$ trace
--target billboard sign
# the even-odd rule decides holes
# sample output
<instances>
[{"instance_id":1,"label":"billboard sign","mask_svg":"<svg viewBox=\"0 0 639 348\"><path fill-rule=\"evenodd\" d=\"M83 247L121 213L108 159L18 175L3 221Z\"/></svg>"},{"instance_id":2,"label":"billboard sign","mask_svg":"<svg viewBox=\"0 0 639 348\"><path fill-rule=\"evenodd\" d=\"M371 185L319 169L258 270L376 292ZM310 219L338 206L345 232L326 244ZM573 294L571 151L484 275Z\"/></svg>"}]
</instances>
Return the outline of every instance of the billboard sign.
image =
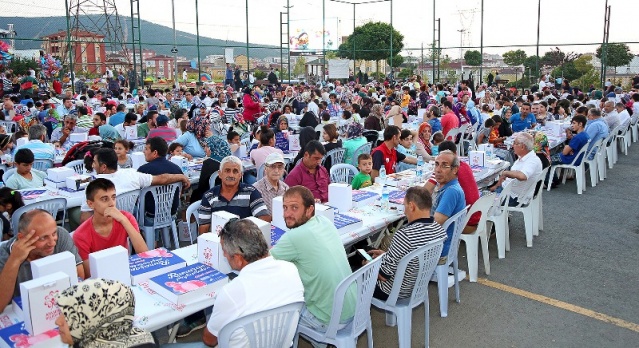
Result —
<instances>
[{"instance_id":1,"label":"billboard sign","mask_svg":"<svg viewBox=\"0 0 639 348\"><path fill-rule=\"evenodd\" d=\"M338 34L338 18L326 18L325 27L325 31L323 32L323 27L321 18L317 19L311 19L291 20L290 26L289 42L291 55L321 55L323 50L322 45L324 43L324 49L328 51L333 50L337 50L341 43L341 39Z\"/></svg>"}]
</instances>

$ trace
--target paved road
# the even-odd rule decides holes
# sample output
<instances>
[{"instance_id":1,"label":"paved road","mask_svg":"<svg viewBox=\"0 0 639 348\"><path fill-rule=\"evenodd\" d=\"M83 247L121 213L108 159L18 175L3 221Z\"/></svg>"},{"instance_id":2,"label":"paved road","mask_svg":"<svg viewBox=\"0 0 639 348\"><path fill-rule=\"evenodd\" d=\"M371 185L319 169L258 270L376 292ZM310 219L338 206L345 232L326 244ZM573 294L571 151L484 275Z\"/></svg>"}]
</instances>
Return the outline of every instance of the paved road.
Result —
<instances>
[{"instance_id":1,"label":"paved road","mask_svg":"<svg viewBox=\"0 0 639 348\"><path fill-rule=\"evenodd\" d=\"M639 347L639 282L636 269L639 264L639 191L637 165L639 158L639 146L636 142L630 149L629 156L620 155L619 162L608 173L608 178L593 189L589 186L583 195L577 195L574 181L544 194L545 229L534 240L533 248L526 248L522 214L513 215L511 221L511 250L502 261L497 258L495 239L490 242L491 275L485 276L480 260L480 278L488 279L495 286L506 285L508 292L485 284L461 282L461 303L455 303L450 289L449 318L440 318L436 285L430 284L431 347ZM375 347L397 347L397 329L385 326L383 313L373 310L372 315ZM424 307L420 306L413 313L413 347L424 347ZM464 243L460 249L460 267L466 269ZM366 347L366 336L361 336L357 347ZM199 333L194 333L188 340L199 338ZM311 347L307 342L301 342L300 347ZM551 305L552 300L563 301L556 305ZM565 309L572 308L578 313Z\"/></svg>"}]
</instances>

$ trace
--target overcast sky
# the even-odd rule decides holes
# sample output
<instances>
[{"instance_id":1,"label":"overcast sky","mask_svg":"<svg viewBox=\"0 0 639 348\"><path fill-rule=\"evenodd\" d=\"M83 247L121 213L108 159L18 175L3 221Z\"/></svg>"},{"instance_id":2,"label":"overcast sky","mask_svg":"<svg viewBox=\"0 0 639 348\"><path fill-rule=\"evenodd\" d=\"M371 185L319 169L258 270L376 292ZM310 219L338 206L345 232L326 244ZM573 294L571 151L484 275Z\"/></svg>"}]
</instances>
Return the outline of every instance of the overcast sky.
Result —
<instances>
[{"instance_id":1,"label":"overcast sky","mask_svg":"<svg viewBox=\"0 0 639 348\"><path fill-rule=\"evenodd\" d=\"M540 43L558 45L601 42L603 37L604 12L605 0L541 0L541 20ZM532 45L523 49L529 54L534 54L537 35L537 0L484 0L484 46ZM441 47L454 47L460 45L460 30L465 29L470 32L468 43L473 46L480 46L481 0L438 0L436 14L441 20ZM244 42L246 38L245 1L199 0L200 35ZM393 0L393 25L404 37L405 48L419 48L422 44L426 47L432 43L433 2L421 0ZM284 10L287 0L249 0L249 36L252 43L279 45L279 12ZM635 28L639 11L639 0L607 0L611 8L610 42L622 42L639 41ZM64 0L0 0L0 12L4 16L33 16L64 15ZM141 0L140 11L142 19L171 27L171 0ZM322 0L290 0L292 27L311 27L300 23L301 19L322 19ZM326 18L336 18L337 29L339 36L347 36L353 31L353 6L326 0ZM369 21L390 21L390 2L357 5L356 24L360 25ZM195 0L176 0L176 29L195 33ZM128 0L115 0L119 14L130 16L130 4ZM563 51L592 52L597 48L593 46L562 47ZM513 48L484 48L485 53L502 53ZM630 44L632 52L639 55L639 44ZM446 52L454 58L460 54L458 49ZM549 48L540 47L541 54ZM0 23L0 27L6 28L6 23ZM364 2L370 0L354 0Z\"/></svg>"}]
</instances>

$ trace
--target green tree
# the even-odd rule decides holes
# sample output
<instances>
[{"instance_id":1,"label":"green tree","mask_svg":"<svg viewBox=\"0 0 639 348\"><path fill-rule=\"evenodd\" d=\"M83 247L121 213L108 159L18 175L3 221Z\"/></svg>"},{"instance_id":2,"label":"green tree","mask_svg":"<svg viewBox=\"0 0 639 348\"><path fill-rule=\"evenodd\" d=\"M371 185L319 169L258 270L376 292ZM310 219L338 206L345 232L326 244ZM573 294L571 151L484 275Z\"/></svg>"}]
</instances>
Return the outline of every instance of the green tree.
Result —
<instances>
[{"instance_id":1,"label":"green tree","mask_svg":"<svg viewBox=\"0 0 639 348\"><path fill-rule=\"evenodd\" d=\"M305 74L306 68L305 63L306 65L306 60L303 56L298 58L294 67L293 68L293 74L297 77Z\"/></svg>"},{"instance_id":2,"label":"green tree","mask_svg":"<svg viewBox=\"0 0 639 348\"><path fill-rule=\"evenodd\" d=\"M394 68L400 67L404 62L404 57L400 55L397 55L393 57L392 66ZM385 60L390 67L390 59Z\"/></svg>"},{"instance_id":3,"label":"green tree","mask_svg":"<svg viewBox=\"0 0 639 348\"><path fill-rule=\"evenodd\" d=\"M396 76L401 79L409 77L413 75L413 69L405 68L400 71L400 73Z\"/></svg>"},{"instance_id":4,"label":"green tree","mask_svg":"<svg viewBox=\"0 0 639 348\"><path fill-rule=\"evenodd\" d=\"M614 43L606 45L606 53L604 61L607 66L615 67L615 76L616 74L616 67L623 66L629 64L633 58L633 54L631 53L629 48L626 44L622 43ZM600 45L596 51L596 57L602 59L602 46Z\"/></svg>"},{"instance_id":5,"label":"green tree","mask_svg":"<svg viewBox=\"0 0 639 348\"><path fill-rule=\"evenodd\" d=\"M258 69L254 69L253 74L256 80L260 80L266 78L266 73Z\"/></svg>"},{"instance_id":6,"label":"green tree","mask_svg":"<svg viewBox=\"0 0 639 348\"><path fill-rule=\"evenodd\" d=\"M470 50L465 52L464 57L466 64L473 66L477 66L481 65L482 61L481 53L479 51L475 50Z\"/></svg>"},{"instance_id":7,"label":"green tree","mask_svg":"<svg viewBox=\"0 0 639 348\"><path fill-rule=\"evenodd\" d=\"M403 35L386 23L380 22L370 22L360 26L356 27L353 33L346 38L345 42L339 46L338 53L341 58L354 59L372 60L377 62L377 71L379 71L379 61L393 57L398 56L404 46L403 41ZM391 50L391 30L393 35L392 46L392 53ZM357 48L353 52L353 44Z\"/></svg>"},{"instance_id":8,"label":"green tree","mask_svg":"<svg viewBox=\"0 0 639 348\"><path fill-rule=\"evenodd\" d=\"M503 56L504 63L510 66L516 66L524 64L524 62L527 58L527 54L522 50L512 50L504 53Z\"/></svg>"},{"instance_id":9,"label":"green tree","mask_svg":"<svg viewBox=\"0 0 639 348\"><path fill-rule=\"evenodd\" d=\"M35 70L39 69L38 63L34 60L24 58L14 57L8 65L8 68L13 70L15 75L23 75L28 74L28 70L31 69Z\"/></svg>"},{"instance_id":10,"label":"green tree","mask_svg":"<svg viewBox=\"0 0 639 348\"><path fill-rule=\"evenodd\" d=\"M530 76L528 77L537 77L539 76L539 72L537 69L537 60L539 57L535 55L526 58L523 63L525 70L524 75L527 76L530 71ZM542 66L541 61L539 63L539 69Z\"/></svg>"}]
</instances>

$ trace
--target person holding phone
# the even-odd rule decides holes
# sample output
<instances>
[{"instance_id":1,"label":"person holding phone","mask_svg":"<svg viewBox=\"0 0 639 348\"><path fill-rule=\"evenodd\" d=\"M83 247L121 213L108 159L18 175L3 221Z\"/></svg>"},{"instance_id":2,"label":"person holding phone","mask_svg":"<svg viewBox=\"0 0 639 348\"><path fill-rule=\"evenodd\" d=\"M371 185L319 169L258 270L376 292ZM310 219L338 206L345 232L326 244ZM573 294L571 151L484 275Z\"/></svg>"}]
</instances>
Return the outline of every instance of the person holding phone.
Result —
<instances>
[{"instance_id":1,"label":"person holding phone","mask_svg":"<svg viewBox=\"0 0 639 348\"><path fill-rule=\"evenodd\" d=\"M434 219L431 215L432 199L430 192L425 188L416 186L408 189L404 199L404 210L408 223L394 233L387 252L380 250L369 250L368 254L375 258L383 254L381 266L373 296L383 301L387 300L392 288L395 274L400 261L405 255L426 244L435 240L446 237L446 232ZM399 297L403 298L410 297L419 268L418 264L410 263L406 270L406 275L401 286Z\"/></svg>"}]
</instances>

